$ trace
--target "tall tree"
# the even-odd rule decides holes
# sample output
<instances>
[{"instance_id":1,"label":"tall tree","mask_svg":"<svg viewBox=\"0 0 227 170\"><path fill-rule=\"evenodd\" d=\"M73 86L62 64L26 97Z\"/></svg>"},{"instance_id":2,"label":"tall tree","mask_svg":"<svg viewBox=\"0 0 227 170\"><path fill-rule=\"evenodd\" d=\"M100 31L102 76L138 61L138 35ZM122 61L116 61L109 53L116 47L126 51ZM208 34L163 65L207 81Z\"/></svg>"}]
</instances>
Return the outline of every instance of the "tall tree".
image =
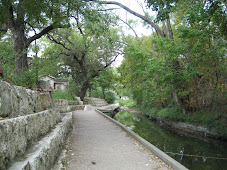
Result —
<instances>
[{"instance_id":1,"label":"tall tree","mask_svg":"<svg viewBox=\"0 0 227 170\"><path fill-rule=\"evenodd\" d=\"M14 51L16 54L16 74L19 75L22 70L28 68L28 61L27 54L29 45L35 40L38 39L49 32L55 28L62 27L68 25L68 20L69 22L68 16L73 3L78 1L71 1L65 0L61 1L55 0L2 0L0 3L0 31L3 32L11 31L14 47ZM30 37L30 31L34 31L34 35Z\"/></svg>"},{"instance_id":2,"label":"tall tree","mask_svg":"<svg viewBox=\"0 0 227 170\"><path fill-rule=\"evenodd\" d=\"M172 84L181 104L188 112L201 110L205 108L212 111L215 107L219 113L224 112L224 106L226 102L224 95L226 73L226 60L225 56L226 50L225 45L226 47L225 35L221 28L226 21L224 14L224 5L218 1L207 1L207 3L200 1L191 4L192 1L182 1L177 3L173 3L175 9L174 14L175 17L174 42L171 38L155 37L152 42L155 46L155 48L147 50L144 43L142 43L143 45L138 47L135 42L129 42L129 46L126 50L125 60L122 65L122 74L126 80L126 84L133 90L133 94L136 101L142 102L138 104L146 105L146 100L149 103L161 104L164 106L171 103L165 101L169 98ZM164 1L152 1L153 3L158 2L152 8ZM180 68L176 68L175 64L178 60ZM220 21L216 16L220 16L224 21ZM140 99L145 95L147 100ZM148 86L151 91L146 91ZM169 6L165 4L164 6ZM151 73L151 75L146 73Z\"/></svg>"},{"instance_id":3,"label":"tall tree","mask_svg":"<svg viewBox=\"0 0 227 170\"><path fill-rule=\"evenodd\" d=\"M157 18L156 20L152 20L145 15L142 15L132 10L126 6L118 2L112 1L100 1L92 0L103 4L112 4L117 5L124 9L130 13L140 18L148 24L152 26L160 37L158 46L160 47L153 49L164 55L166 60L169 64L168 68L171 68L172 89L172 93L176 103L182 105L182 111L185 113L188 108L188 96L183 94L182 92L185 88L183 84L181 79L188 68L181 60L183 55L185 58L184 52L182 55L182 44L179 44L179 41L175 38L170 21L170 14L175 13L179 10L179 6L185 5L184 10L184 18L181 18L181 21L186 21L185 26L197 26L196 31L201 33L200 30L206 30L208 27L207 33L210 37L208 41L212 42L212 38L219 36L219 41L226 37L226 28L227 21L225 12L226 6L221 0L213 1L214 0L202 1L196 1L196 2L192 0L188 1L174 0L163 0L159 1L151 0L146 0L148 7L158 12ZM191 32L184 29L184 33L187 33L188 36L193 34L198 36L195 31ZM163 29L161 29L156 23L161 20L163 24ZM218 47L223 50L222 45ZM215 34L211 35L212 31ZM159 50L161 46L162 51ZM189 8L185 8L186 6ZM169 36L166 35L169 34Z\"/></svg>"},{"instance_id":4,"label":"tall tree","mask_svg":"<svg viewBox=\"0 0 227 170\"><path fill-rule=\"evenodd\" d=\"M53 35L49 34L49 39L61 48L61 52L60 55L64 56L64 63L67 67L74 80L79 88L77 95L83 100L85 96L90 83L93 79L99 75L100 71L102 71L111 65L116 59L119 54L121 54L122 46L120 36L118 33L118 29L113 29L114 23L114 18L108 14L103 13L98 11L95 9L90 11L87 15L83 14L83 16L79 15L79 11L74 17L75 21L75 26L69 29L65 29L57 32Z\"/></svg>"}]
</instances>

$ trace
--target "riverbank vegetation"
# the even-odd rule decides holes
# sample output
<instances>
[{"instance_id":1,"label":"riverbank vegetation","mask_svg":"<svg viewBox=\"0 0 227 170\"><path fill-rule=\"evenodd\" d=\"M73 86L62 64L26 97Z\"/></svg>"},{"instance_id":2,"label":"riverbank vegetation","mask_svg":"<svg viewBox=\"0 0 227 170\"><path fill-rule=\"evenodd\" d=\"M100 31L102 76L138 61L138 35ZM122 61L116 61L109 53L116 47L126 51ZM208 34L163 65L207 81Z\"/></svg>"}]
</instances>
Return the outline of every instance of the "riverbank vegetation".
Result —
<instances>
[{"instance_id":1,"label":"riverbank vegetation","mask_svg":"<svg viewBox=\"0 0 227 170\"><path fill-rule=\"evenodd\" d=\"M110 104L122 96L127 96L133 100L120 101L120 104L138 108L147 114L177 121L186 121L211 127L227 133L226 127L227 123L227 64L226 60L227 32L226 3L220 0L195 1L169 0L160 1L148 0L143 2L147 9L143 8L144 14L140 14L124 5L113 1L109 2L92 0L88 1L79 0L75 1L64 0L60 2L47 0L40 6L36 8L36 1L4 1L0 4L0 8L3 12L0 16L0 68L4 73L0 78L10 83L35 89L41 77L48 75L69 80L71 88L64 94L58 91L53 97L71 98L78 96L83 100L85 96L105 98ZM138 37L136 26L137 21L128 20L123 22L134 32L136 36L125 35L119 23L123 21L113 12L115 8L109 8L109 4L115 5L139 18L151 33L151 35ZM121 54L124 58L120 67L116 69L110 67ZM51 7L49 11L41 7L46 5ZM150 16L152 10L156 12L155 16ZM33 13L31 9L37 9Z\"/></svg>"},{"instance_id":2,"label":"riverbank vegetation","mask_svg":"<svg viewBox=\"0 0 227 170\"><path fill-rule=\"evenodd\" d=\"M226 7L223 3L216 1L210 1L207 3L201 2L191 3L191 1L179 1L172 4L165 0L166 8L160 4L153 1L148 1L151 6L160 12L158 20L162 20L163 31L171 33L172 30L173 35L164 37L158 36L154 33L153 35L140 38L128 38L123 62L119 69L121 76L122 83L127 90L130 90L132 98L138 107L146 113L156 116L177 121L186 121L214 128L223 133L227 133L226 129L227 119L226 115L227 111L226 75L227 71L226 58L226 33L222 27L227 23L223 11ZM171 31L164 21L168 21L168 16L171 16L173 23ZM220 21L217 15L226 21Z\"/></svg>"}]
</instances>

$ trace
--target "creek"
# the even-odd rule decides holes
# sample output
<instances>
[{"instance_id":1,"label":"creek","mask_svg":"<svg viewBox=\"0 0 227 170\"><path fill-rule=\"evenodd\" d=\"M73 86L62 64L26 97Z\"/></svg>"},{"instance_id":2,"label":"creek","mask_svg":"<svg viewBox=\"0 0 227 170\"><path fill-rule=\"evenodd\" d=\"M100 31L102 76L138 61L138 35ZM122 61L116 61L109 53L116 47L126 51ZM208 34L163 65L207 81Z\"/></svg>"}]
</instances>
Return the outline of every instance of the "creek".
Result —
<instances>
[{"instance_id":1,"label":"creek","mask_svg":"<svg viewBox=\"0 0 227 170\"><path fill-rule=\"evenodd\" d=\"M205 138L197 137L193 137L186 134L179 134L175 132L160 127L157 123L150 120L143 115L139 114L134 114L127 112L120 112L113 118L121 123L125 125L139 135L164 152L182 164L186 167L192 170L222 170L227 169L227 142Z\"/></svg>"}]
</instances>

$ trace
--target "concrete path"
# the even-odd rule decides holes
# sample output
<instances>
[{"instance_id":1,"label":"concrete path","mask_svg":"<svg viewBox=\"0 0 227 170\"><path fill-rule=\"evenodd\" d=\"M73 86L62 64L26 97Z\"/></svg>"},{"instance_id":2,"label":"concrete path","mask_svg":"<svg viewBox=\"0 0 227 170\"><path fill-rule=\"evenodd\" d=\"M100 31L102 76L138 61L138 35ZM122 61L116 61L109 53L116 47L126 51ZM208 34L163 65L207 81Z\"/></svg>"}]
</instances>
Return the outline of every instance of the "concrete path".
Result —
<instances>
[{"instance_id":1,"label":"concrete path","mask_svg":"<svg viewBox=\"0 0 227 170\"><path fill-rule=\"evenodd\" d=\"M73 113L73 122L74 120L73 129L71 143L71 151L68 152L69 158L69 169L72 170L138 170L149 170L153 169L158 170L164 170L169 169L166 164L156 157L149 151L142 147L138 142L133 139L124 131L119 127L105 118L101 115L95 111L77 111Z\"/></svg>"}]
</instances>

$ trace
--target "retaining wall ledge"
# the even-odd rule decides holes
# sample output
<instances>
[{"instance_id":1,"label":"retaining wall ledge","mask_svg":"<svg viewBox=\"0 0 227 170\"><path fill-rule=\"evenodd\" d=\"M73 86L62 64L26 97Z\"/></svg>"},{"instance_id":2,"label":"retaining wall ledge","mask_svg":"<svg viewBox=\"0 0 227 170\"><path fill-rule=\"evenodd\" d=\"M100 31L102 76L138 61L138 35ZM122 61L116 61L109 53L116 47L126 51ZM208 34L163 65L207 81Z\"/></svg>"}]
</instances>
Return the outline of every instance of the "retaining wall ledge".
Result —
<instances>
[{"instance_id":1,"label":"retaining wall ledge","mask_svg":"<svg viewBox=\"0 0 227 170\"><path fill-rule=\"evenodd\" d=\"M5 169L8 164L16 157L23 155L27 149L30 144L36 141L42 136L43 136L49 132L55 125L61 121L61 116L59 110L60 109L54 108L52 109L46 110L41 112L18 117L9 119L1 120L0 121L0 169Z\"/></svg>"},{"instance_id":2,"label":"retaining wall ledge","mask_svg":"<svg viewBox=\"0 0 227 170\"><path fill-rule=\"evenodd\" d=\"M54 130L35 145L27 154L25 159L18 161L12 163L8 170L50 170L53 166L63 148L65 144L65 140L67 139L67 136L72 129L72 113L66 113L62 120L62 122L58 124Z\"/></svg>"}]
</instances>

